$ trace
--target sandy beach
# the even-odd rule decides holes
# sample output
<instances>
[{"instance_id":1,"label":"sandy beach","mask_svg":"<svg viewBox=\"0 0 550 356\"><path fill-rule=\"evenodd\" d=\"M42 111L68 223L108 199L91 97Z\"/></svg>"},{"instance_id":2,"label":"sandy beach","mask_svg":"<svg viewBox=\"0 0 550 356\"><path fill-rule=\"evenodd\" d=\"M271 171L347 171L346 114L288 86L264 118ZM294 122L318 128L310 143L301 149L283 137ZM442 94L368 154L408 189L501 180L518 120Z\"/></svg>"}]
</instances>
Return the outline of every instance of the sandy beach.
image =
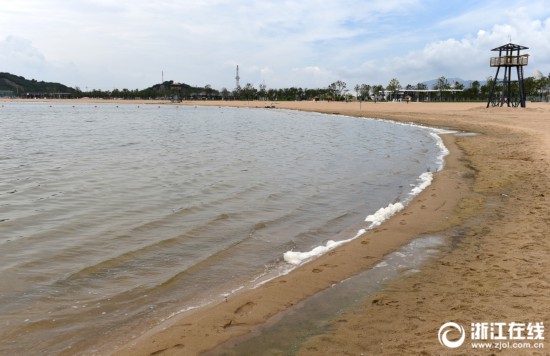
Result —
<instances>
[{"instance_id":1,"label":"sandy beach","mask_svg":"<svg viewBox=\"0 0 550 356\"><path fill-rule=\"evenodd\" d=\"M469 327L472 322L546 322L550 316L549 240L550 218L549 206L550 164L550 104L528 104L527 109L505 108L485 108L484 103L361 103L291 102L272 103L277 108L306 110L347 115L381 118L478 133L474 136L444 135L445 143L451 152L443 171L435 175L434 183L404 210L379 228L257 289L243 292L229 300L189 314L151 331L114 353L118 355L191 355L211 350L219 344L251 332L254 328L299 302L339 281L372 267L385 255L414 238L435 233L453 238L453 249L422 267L420 272L389 283L384 290L364 300L359 308L338 316L331 331L308 340L299 351L300 355L447 354L495 353L499 350L473 350L467 345L453 351L439 344L437 333L442 324L453 321ZM190 105L239 105L245 107L264 107L264 103L212 103L197 102ZM546 354L547 350L505 350L504 353Z\"/></svg>"},{"instance_id":2,"label":"sandy beach","mask_svg":"<svg viewBox=\"0 0 550 356\"><path fill-rule=\"evenodd\" d=\"M230 342L253 332L258 326L281 317L286 310L332 285L373 267L386 255L416 238L435 234L449 238L453 245L444 253L422 265L420 271L387 283L384 289L360 302L360 306L336 316L330 331L306 341L297 353L301 355L387 355L548 354L550 346L546 340L538 340L544 349L473 350L468 339L460 348L453 349L440 345L437 332L444 323L452 321L464 326L469 334L471 322L547 323L550 318L550 240L550 103L527 103L527 108L485 108L485 103L413 103L257 102L185 102L184 105L208 105L254 107L273 106L277 109L290 109L394 120L473 133L478 135L442 135L449 152L444 170L435 174L433 183L403 210L378 228L369 231L353 241L299 267L287 275L275 279L256 289L246 290L218 303L173 318L124 345L113 346L109 353L117 355L195 355L213 350L222 343ZM101 341L90 339L89 347Z\"/></svg>"}]
</instances>

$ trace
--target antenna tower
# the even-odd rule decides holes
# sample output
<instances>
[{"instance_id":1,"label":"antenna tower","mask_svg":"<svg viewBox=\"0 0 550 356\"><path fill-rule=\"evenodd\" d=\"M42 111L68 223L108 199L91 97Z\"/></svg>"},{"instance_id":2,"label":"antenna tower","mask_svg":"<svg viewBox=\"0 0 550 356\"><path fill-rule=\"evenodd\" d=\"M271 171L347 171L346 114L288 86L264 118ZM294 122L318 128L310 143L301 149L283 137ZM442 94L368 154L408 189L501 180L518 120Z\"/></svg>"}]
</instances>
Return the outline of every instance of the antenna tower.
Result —
<instances>
[{"instance_id":1,"label":"antenna tower","mask_svg":"<svg viewBox=\"0 0 550 356\"><path fill-rule=\"evenodd\" d=\"M240 81L239 72L239 67L237 64L236 69L236 78L235 76L236 82L236 87L237 89L241 87L240 86L239 79Z\"/></svg>"}]
</instances>

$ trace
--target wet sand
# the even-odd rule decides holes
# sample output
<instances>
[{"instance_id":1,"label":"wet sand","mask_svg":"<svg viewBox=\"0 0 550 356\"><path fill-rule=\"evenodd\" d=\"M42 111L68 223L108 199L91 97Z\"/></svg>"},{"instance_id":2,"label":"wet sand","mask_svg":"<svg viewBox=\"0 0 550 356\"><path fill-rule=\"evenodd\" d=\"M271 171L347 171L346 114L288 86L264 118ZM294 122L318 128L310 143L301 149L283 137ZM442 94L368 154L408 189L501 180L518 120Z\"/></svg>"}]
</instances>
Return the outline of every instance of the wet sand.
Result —
<instances>
[{"instance_id":1,"label":"wet sand","mask_svg":"<svg viewBox=\"0 0 550 356\"><path fill-rule=\"evenodd\" d=\"M272 102L186 102L190 105L233 105L256 107L271 105L282 108L380 118L479 133L475 136L444 135L444 141L451 152L444 170L434 175L434 182L403 210L381 226L313 261L256 289L244 291L214 305L175 317L122 347L111 348L109 352L119 355L192 355L211 350L219 344L246 334L299 302L332 285L372 267L386 255L415 238L435 234L450 237L454 245L451 251L421 266L421 271L388 283L384 289L361 302L360 306L337 316L330 331L308 340L299 351L300 355L445 354L470 354L474 351L466 345L456 350L445 349L438 341L437 331L444 322L455 321L468 328L471 322L547 322L550 316L550 265L550 206L550 103L528 103L526 109L508 108L485 108L484 103L376 103ZM496 350L484 350L477 354L490 354ZM528 354L536 354L535 350L521 350ZM509 350L503 353L518 354L518 350ZM548 352L549 344L540 353Z\"/></svg>"}]
</instances>

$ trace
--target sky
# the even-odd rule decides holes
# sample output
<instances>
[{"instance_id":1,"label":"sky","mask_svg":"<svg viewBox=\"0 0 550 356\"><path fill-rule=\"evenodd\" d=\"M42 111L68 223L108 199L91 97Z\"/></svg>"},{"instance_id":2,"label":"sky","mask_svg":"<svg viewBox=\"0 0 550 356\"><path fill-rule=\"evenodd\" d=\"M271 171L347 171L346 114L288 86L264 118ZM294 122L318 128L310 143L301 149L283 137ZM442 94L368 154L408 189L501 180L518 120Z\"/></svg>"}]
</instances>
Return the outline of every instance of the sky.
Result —
<instances>
[{"instance_id":1,"label":"sky","mask_svg":"<svg viewBox=\"0 0 550 356\"><path fill-rule=\"evenodd\" d=\"M168 0L0 0L0 72L7 72L31 79L59 82L82 90L145 89L165 79L200 87L208 85L215 89L234 89L237 64L239 68L240 85L252 84L256 88L263 83L268 88L324 88L339 80L345 82L350 90L358 84L386 85L394 77L404 86L442 77L481 81L495 74L494 68L489 68L489 58L496 54L492 49L510 42L529 47L529 64L525 69L526 76L532 76L536 69L548 76L550 72L550 0L458 0Z\"/></svg>"}]
</instances>

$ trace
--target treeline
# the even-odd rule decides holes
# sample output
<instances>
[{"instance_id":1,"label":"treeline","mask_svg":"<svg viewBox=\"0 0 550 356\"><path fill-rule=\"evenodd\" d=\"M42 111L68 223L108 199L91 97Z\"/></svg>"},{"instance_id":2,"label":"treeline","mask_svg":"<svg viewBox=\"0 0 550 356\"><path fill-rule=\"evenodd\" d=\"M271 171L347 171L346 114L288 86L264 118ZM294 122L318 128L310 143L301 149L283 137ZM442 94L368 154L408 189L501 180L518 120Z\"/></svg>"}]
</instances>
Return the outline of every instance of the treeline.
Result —
<instances>
[{"instance_id":1,"label":"treeline","mask_svg":"<svg viewBox=\"0 0 550 356\"><path fill-rule=\"evenodd\" d=\"M306 89L293 87L289 88L275 89L268 89L262 85L257 88L250 84L231 90L224 88L220 90L214 89L209 85L202 87L194 87L184 84L177 84L172 81L168 81L162 84L158 84L150 88L141 90L137 89L133 90L124 89L120 90L105 91L99 90L83 91L77 88L76 97L86 97L110 99L151 99L174 100L267 100L273 101L278 100L282 101L311 100L314 98L326 98L330 91L328 88L322 89Z\"/></svg>"},{"instance_id":2,"label":"treeline","mask_svg":"<svg viewBox=\"0 0 550 356\"><path fill-rule=\"evenodd\" d=\"M290 88L278 89L266 89L264 84L256 88L250 82L242 88L236 88L235 98L242 100L323 100L331 101L374 100L402 100L407 99L415 101L483 101L487 100L491 86L494 82L491 76L485 82L473 81L467 87L458 81L450 82L442 75L430 88L426 83L409 84L403 87L397 78L392 78L386 86L379 84L375 85L365 84L357 84L352 88L348 87L347 83L339 80L325 88L317 89ZM527 97L532 101L541 100L547 100L550 89L550 76L539 78L529 77L524 80L524 84ZM495 92L502 92L502 81L495 83ZM512 84L512 92L518 92L518 82Z\"/></svg>"},{"instance_id":3,"label":"treeline","mask_svg":"<svg viewBox=\"0 0 550 356\"><path fill-rule=\"evenodd\" d=\"M231 90L224 88L217 90L208 85L201 87L194 87L186 84L169 81L144 89L125 89L102 90L96 89L82 91L80 87L73 88L57 83L38 82L34 79L30 80L7 73L0 73L0 91L12 90L13 96L22 97L54 97L60 93L69 94L62 97L84 98L83 97L110 99L157 99L178 101L185 100L245 100L284 101L319 100L327 101L378 100L448 101L483 101L487 100L493 80L490 76L485 82L473 81L466 87L458 81L450 82L443 76L437 79L430 89L426 83L409 84L403 87L397 78L392 78L386 86L380 84L358 84L349 88L347 83L339 80L323 88L312 89L297 87L274 89L268 89L265 84L260 84L257 88L249 83ZM526 95L529 100L548 100L550 81L550 76L537 78L529 77L524 80ZM502 84L500 80L495 86L497 92L502 91ZM512 84L512 92L518 92L518 82Z\"/></svg>"}]
</instances>

